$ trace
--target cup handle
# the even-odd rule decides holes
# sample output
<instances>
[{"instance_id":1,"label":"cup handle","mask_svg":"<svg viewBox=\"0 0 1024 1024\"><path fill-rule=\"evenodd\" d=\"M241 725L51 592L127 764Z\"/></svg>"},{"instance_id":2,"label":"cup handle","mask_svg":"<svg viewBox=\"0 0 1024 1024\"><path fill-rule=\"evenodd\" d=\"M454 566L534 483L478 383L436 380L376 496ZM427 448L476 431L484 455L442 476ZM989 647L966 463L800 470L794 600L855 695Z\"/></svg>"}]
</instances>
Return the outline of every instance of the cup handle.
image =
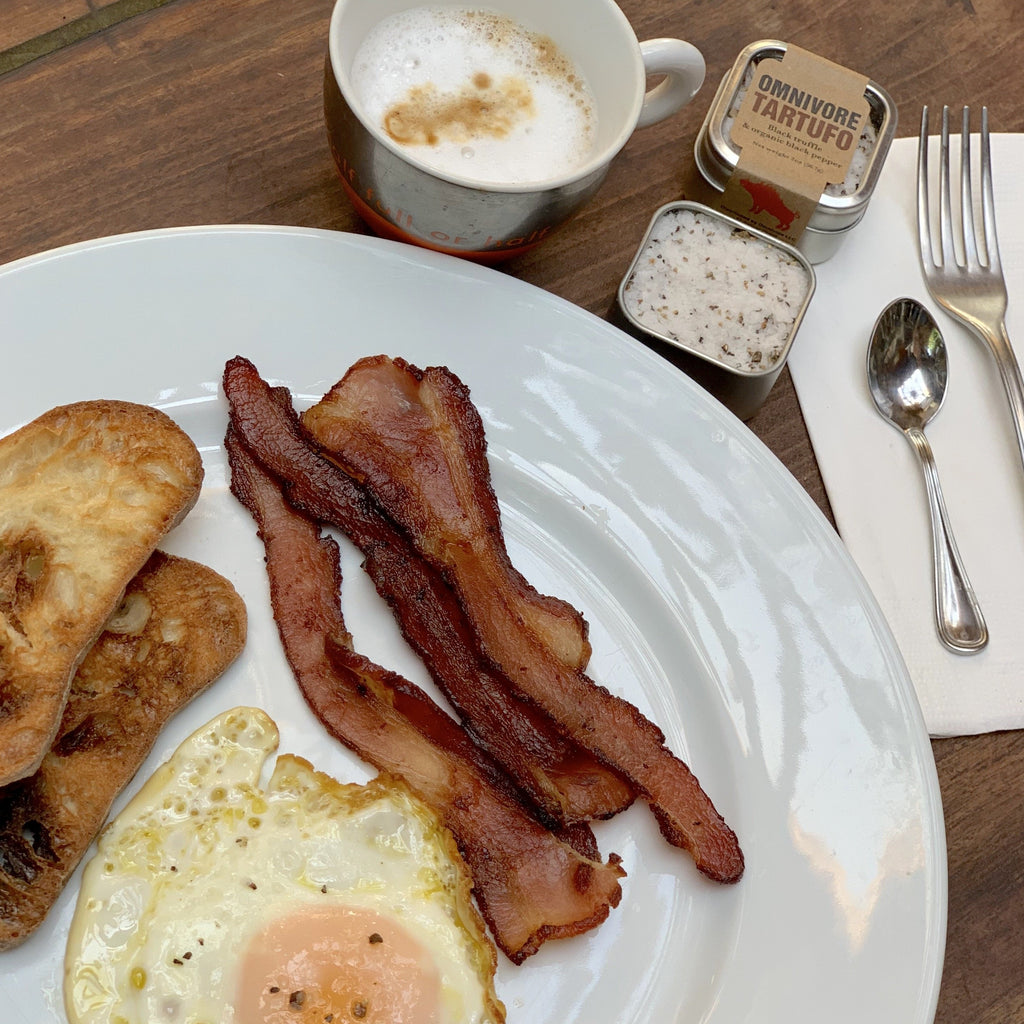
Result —
<instances>
[{"instance_id":1,"label":"cup handle","mask_svg":"<svg viewBox=\"0 0 1024 1024\"><path fill-rule=\"evenodd\" d=\"M699 50L690 43L675 38L660 38L640 42L640 49L647 76L663 75L664 79L646 93L636 127L645 127L660 121L681 109L692 100L702 86L706 71L705 61Z\"/></svg>"}]
</instances>

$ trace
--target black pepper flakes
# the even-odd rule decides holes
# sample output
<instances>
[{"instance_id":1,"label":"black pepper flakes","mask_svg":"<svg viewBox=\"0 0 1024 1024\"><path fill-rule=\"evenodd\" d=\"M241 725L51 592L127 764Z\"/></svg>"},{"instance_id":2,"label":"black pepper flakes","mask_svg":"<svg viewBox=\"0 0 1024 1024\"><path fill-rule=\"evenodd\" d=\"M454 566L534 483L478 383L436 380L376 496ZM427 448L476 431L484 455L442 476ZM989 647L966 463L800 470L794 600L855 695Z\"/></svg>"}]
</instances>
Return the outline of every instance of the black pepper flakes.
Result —
<instances>
[{"instance_id":1,"label":"black pepper flakes","mask_svg":"<svg viewBox=\"0 0 1024 1024\"><path fill-rule=\"evenodd\" d=\"M382 936L379 933L375 932L370 935L368 940L370 944L378 944L384 941Z\"/></svg>"},{"instance_id":2,"label":"black pepper flakes","mask_svg":"<svg viewBox=\"0 0 1024 1024\"><path fill-rule=\"evenodd\" d=\"M296 1010L301 1008L305 1001L306 996L304 990L299 990L291 992L289 999L289 1007Z\"/></svg>"},{"instance_id":3,"label":"black pepper flakes","mask_svg":"<svg viewBox=\"0 0 1024 1024\"><path fill-rule=\"evenodd\" d=\"M367 1015L367 1005L359 1000L352 1005L352 1014L354 1018L361 1019Z\"/></svg>"},{"instance_id":4,"label":"black pepper flakes","mask_svg":"<svg viewBox=\"0 0 1024 1024\"><path fill-rule=\"evenodd\" d=\"M735 369L766 371L783 358L786 341L813 280L802 262L749 232L735 228L685 206L665 213L651 229L622 293L622 303L628 315L640 326Z\"/></svg>"}]
</instances>

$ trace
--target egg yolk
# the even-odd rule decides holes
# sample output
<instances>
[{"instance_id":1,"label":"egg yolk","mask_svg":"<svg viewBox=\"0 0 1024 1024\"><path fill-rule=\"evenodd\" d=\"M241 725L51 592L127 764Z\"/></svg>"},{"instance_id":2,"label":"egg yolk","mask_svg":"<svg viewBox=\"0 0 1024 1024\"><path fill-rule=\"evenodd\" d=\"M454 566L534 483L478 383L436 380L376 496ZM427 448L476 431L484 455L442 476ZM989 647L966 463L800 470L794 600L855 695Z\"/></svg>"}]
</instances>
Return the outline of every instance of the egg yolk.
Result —
<instances>
[{"instance_id":1,"label":"egg yolk","mask_svg":"<svg viewBox=\"0 0 1024 1024\"><path fill-rule=\"evenodd\" d=\"M271 922L249 942L241 968L235 1019L243 1024L433 1024L440 1020L440 977L427 949L392 917L369 909L342 906L301 910Z\"/></svg>"}]
</instances>

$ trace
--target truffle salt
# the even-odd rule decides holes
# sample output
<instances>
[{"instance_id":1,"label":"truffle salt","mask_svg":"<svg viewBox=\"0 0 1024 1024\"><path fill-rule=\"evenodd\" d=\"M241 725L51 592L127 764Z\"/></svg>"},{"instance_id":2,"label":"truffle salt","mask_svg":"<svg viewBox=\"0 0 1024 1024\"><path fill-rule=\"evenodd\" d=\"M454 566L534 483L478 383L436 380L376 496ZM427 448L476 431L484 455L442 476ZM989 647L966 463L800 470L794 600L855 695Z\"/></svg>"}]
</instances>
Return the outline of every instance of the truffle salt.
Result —
<instances>
[{"instance_id":1,"label":"truffle salt","mask_svg":"<svg viewBox=\"0 0 1024 1024\"><path fill-rule=\"evenodd\" d=\"M645 328L733 369L749 372L770 371L783 357L812 285L805 266L783 248L713 215L684 208L668 210L659 216L637 258L621 295L628 313Z\"/></svg>"},{"instance_id":2,"label":"truffle salt","mask_svg":"<svg viewBox=\"0 0 1024 1024\"><path fill-rule=\"evenodd\" d=\"M867 169L870 155L877 141L877 130L870 117L864 125L855 150L843 181L838 183L827 183L823 194L835 197L847 196L853 194L859 186ZM722 122L722 135L732 145L731 131L743 100L749 87L753 81L754 71L757 65L752 64L747 67L743 80L733 96L729 109Z\"/></svg>"}]
</instances>

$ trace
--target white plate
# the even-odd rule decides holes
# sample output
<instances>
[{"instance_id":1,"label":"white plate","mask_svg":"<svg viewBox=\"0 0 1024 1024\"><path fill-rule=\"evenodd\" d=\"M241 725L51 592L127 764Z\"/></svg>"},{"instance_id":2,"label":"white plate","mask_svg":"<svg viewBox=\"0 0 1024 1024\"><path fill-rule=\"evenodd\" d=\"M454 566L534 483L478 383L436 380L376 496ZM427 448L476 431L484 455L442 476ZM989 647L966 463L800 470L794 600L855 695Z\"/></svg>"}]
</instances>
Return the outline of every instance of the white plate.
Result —
<instances>
[{"instance_id":1,"label":"white plate","mask_svg":"<svg viewBox=\"0 0 1024 1024\"><path fill-rule=\"evenodd\" d=\"M302 229L198 228L124 236L70 247L0 268L4 371L0 383L0 433L54 405L96 396L159 404L188 430L203 452L208 477L199 505L165 547L208 563L233 581L249 604L251 637L239 663L167 727L142 771L147 775L191 731L220 710L242 702L263 705L281 726L282 744L342 779L365 779L367 769L325 735L298 697L270 617L262 555L251 521L227 490L222 447L226 409L218 384L225 360L239 352L308 405L359 356L384 351L423 365L446 363L469 385L487 427L493 471L513 558L539 588L573 600L591 622L594 678L631 700L660 724L740 836L748 866L739 885L724 888L699 877L688 857L662 843L644 806L597 828L601 850L621 853L627 872L622 903L604 926L582 938L549 944L521 968L502 962L498 982L512 1024L699 1022L927 1024L935 1012L945 935L946 884L943 822L931 750L904 666L877 606L835 534L781 465L741 424L660 358L580 309L492 270L386 242ZM15 1024L60 1020L61 953L79 881L77 874L40 930L21 948L0 956L0 1001ZM422 683L426 678L346 547L344 606L358 648Z\"/></svg>"}]
</instances>

